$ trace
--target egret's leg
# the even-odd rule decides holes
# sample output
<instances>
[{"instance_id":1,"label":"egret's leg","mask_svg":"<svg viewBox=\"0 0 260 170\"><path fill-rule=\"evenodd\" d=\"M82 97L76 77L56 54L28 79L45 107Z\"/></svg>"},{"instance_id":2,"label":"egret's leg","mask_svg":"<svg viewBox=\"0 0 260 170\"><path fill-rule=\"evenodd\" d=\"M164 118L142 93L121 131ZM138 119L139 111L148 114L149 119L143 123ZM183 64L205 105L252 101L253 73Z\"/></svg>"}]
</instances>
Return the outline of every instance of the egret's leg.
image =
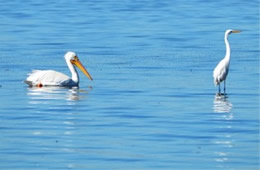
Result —
<instances>
[{"instance_id":1,"label":"egret's leg","mask_svg":"<svg viewBox=\"0 0 260 170\"><path fill-rule=\"evenodd\" d=\"M221 94L220 83L219 84L219 94Z\"/></svg>"},{"instance_id":2,"label":"egret's leg","mask_svg":"<svg viewBox=\"0 0 260 170\"><path fill-rule=\"evenodd\" d=\"M224 94L226 94L226 81L224 79Z\"/></svg>"}]
</instances>

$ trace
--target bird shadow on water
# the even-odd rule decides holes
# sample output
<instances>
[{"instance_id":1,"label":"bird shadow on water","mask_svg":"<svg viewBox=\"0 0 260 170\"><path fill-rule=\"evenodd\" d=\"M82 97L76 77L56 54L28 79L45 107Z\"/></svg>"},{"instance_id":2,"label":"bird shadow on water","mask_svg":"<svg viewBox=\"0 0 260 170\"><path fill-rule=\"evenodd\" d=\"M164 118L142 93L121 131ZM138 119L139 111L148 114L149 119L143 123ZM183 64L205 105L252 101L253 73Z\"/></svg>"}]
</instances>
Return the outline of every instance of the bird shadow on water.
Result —
<instances>
[{"instance_id":1,"label":"bird shadow on water","mask_svg":"<svg viewBox=\"0 0 260 170\"><path fill-rule=\"evenodd\" d=\"M83 99L92 89L92 87L88 87L88 89L86 90L80 89L77 87L69 88L63 87L49 86L43 87L28 87L27 91L27 95L32 99L39 100L70 100L75 101Z\"/></svg>"}]
</instances>

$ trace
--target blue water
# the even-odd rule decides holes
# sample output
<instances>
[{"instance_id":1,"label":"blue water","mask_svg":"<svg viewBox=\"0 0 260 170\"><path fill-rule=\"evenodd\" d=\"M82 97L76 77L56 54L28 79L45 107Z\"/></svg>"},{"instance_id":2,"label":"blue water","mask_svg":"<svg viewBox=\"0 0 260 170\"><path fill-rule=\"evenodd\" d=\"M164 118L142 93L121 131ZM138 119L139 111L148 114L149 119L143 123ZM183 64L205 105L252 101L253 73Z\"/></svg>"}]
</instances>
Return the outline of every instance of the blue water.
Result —
<instances>
[{"instance_id":1,"label":"blue water","mask_svg":"<svg viewBox=\"0 0 260 170\"><path fill-rule=\"evenodd\" d=\"M199 0L183 1L134 0L112 1L85 1L81 0L71 1L46 1L41 0L32 2L22 1L2 1L0 7L0 158L0 169L199 169L258 170L259 164L259 2L255 0L251 1L237 0L207 2ZM23 81L32 69L52 69L71 75L62 56L69 50L75 51L94 79L92 83L80 72L80 89L54 88L29 88ZM229 38L231 46L231 63L227 83L227 97L216 97L217 88L213 83L212 72L215 66L225 56L224 31L229 28L242 30L241 34L232 34Z\"/></svg>"}]
</instances>

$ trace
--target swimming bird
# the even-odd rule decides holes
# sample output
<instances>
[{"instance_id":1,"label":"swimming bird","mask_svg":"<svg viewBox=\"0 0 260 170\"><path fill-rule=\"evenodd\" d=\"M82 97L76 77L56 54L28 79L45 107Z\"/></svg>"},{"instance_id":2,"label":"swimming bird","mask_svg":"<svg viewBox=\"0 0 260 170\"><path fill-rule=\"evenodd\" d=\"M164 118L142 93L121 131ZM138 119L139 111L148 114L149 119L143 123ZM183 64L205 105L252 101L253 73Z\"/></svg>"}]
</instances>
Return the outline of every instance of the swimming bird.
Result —
<instances>
[{"instance_id":1,"label":"swimming bird","mask_svg":"<svg viewBox=\"0 0 260 170\"><path fill-rule=\"evenodd\" d=\"M225 57L221 60L215 68L213 72L213 74L215 86L219 85L219 94L221 94L220 84L223 80L224 82L224 95L226 91L226 79L229 71L230 59L230 52L231 54L230 46L228 40L228 36L233 33L238 33L242 31L236 30L227 29L225 33L224 39L226 47L226 53Z\"/></svg>"},{"instance_id":2,"label":"swimming bird","mask_svg":"<svg viewBox=\"0 0 260 170\"><path fill-rule=\"evenodd\" d=\"M79 84L79 76L77 71L75 67L76 66L91 80L93 80L91 76L82 64L79 59L76 53L74 52L68 51L64 56L65 60L72 75L71 77L68 76L62 73L52 70L33 70L26 79L24 82L30 86L42 87L43 86L56 86L71 87L78 86Z\"/></svg>"}]
</instances>

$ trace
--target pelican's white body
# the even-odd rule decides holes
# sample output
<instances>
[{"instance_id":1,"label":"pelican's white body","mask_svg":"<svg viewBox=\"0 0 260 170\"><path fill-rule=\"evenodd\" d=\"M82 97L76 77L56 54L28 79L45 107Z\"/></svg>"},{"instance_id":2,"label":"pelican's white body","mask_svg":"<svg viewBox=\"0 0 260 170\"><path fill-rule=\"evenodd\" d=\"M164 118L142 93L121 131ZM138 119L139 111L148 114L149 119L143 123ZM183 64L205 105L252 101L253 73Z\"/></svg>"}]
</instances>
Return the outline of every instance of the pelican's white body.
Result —
<instances>
[{"instance_id":1,"label":"pelican's white body","mask_svg":"<svg viewBox=\"0 0 260 170\"><path fill-rule=\"evenodd\" d=\"M36 86L40 84L43 86L76 86L79 84L75 82L70 78L70 77L62 73L52 70L33 70L29 75L25 82L31 86Z\"/></svg>"},{"instance_id":2,"label":"pelican's white body","mask_svg":"<svg viewBox=\"0 0 260 170\"><path fill-rule=\"evenodd\" d=\"M75 65L72 65L70 61L72 57L76 56L77 55L73 52L67 52L64 57L69 68L71 72L72 76L73 77L70 77L62 73L52 70L33 70L29 75L25 81L25 83L26 83L31 86L39 86L37 85L46 86L78 86L79 82L79 79L78 74L74 66Z\"/></svg>"}]
</instances>

